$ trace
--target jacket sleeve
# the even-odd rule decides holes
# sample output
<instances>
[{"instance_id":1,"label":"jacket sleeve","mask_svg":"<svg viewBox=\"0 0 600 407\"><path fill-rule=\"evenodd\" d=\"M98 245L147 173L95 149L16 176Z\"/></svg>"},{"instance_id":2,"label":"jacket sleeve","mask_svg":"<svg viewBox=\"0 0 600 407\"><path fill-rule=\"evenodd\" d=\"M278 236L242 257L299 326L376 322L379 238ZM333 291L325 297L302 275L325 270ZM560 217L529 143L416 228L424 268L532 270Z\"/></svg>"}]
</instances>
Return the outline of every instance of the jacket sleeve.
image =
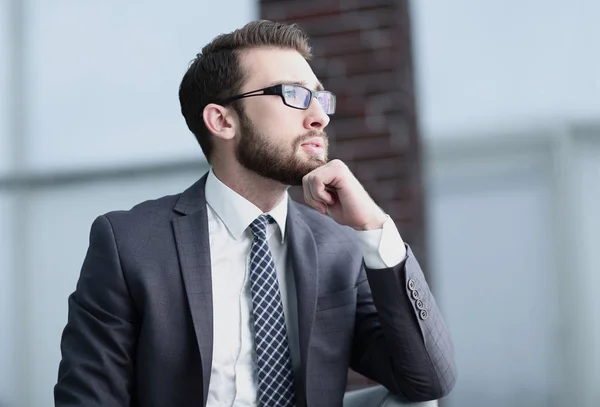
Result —
<instances>
[{"instance_id":1,"label":"jacket sleeve","mask_svg":"<svg viewBox=\"0 0 600 407\"><path fill-rule=\"evenodd\" d=\"M421 269L410 248L406 245L407 253L405 260L394 267L373 270L363 267L356 282L358 287L355 331L352 354L351 368L363 375L383 385L396 395L409 401L424 401L440 399L448 394L454 386L457 376L452 340Z\"/></svg>"},{"instance_id":2,"label":"jacket sleeve","mask_svg":"<svg viewBox=\"0 0 600 407\"><path fill-rule=\"evenodd\" d=\"M136 332L136 316L121 266L116 242L112 227L106 216L100 216L94 222L91 228L89 246L75 290L68 298L68 320L61 339L61 349L62 359L59 366L58 381L54 389L55 407L76 406L129 406L132 398L134 355Z\"/></svg>"}]
</instances>

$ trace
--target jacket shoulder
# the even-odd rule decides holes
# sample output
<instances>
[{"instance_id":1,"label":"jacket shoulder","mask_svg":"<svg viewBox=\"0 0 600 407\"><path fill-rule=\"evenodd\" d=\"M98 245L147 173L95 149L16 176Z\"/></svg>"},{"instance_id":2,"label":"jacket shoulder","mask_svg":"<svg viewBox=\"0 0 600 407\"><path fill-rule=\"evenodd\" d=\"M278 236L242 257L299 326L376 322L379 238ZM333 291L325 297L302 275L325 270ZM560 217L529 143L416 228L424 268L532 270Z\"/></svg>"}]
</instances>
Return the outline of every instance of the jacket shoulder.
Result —
<instances>
[{"instance_id":1,"label":"jacket shoulder","mask_svg":"<svg viewBox=\"0 0 600 407\"><path fill-rule=\"evenodd\" d=\"M105 213L102 216L108 219L113 228L137 230L142 230L153 225L170 222L174 215L173 209L181 194L170 195L155 199L144 201L127 210L116 210Z\"/></svg>"}]
</instances>

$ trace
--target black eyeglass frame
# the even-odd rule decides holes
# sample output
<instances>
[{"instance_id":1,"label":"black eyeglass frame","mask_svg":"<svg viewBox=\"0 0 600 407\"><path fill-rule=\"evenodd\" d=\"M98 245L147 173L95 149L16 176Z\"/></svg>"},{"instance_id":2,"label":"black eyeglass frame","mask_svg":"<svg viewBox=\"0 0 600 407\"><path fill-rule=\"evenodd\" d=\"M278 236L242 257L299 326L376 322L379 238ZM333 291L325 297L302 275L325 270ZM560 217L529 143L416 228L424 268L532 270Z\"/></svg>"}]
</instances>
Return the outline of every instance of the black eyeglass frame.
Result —
<instances>
[{"instance_id":1,"label":"black eyeglass frame","mask_svg":"<svg viewBox=\"0 0 600 407\"><path fill-rule=\"evenodd\" d=\"M271 95L280 96L285 105L292 108L302 110L306 110L310 107L310 103L305 107L294 106L287 103L283 91L283 86L290 86L299 87L309 92L311 96L310 100L317 99L318 102L317 94L329 94L332 98L332 113L325 112L329 115L334 114L336 109L336 96L332 92L323 90L315 91L299 84L285 84L285 83L247 92L229 97L217 103L217 104L226 105L236 100L237 100L249 97ZM255 93L261 91L264 93Z\"/></svg>"}]
</instances>

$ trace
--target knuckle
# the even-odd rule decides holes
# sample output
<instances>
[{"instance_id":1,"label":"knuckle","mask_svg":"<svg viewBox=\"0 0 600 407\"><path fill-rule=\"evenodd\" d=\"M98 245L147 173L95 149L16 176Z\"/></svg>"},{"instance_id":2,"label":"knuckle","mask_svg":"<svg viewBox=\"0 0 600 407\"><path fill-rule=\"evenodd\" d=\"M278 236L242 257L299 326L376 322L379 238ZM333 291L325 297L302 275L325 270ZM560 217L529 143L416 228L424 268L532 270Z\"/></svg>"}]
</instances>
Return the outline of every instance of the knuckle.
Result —
<instances>
[{"instance_id":1,"label":"knuckle","mask_svg":"<svg viewBox=\"0 0 600 407\"><path fill-rule=\"evenodd\" d=\"M315 184L318 179L318 178L317 174L309 174L309 176L307 180L310 184Z\"/></svg>"},{"instance_id":2,"label":"knuckle","mask_svg":"<svg viewBox=\"0 0 600 407\"><path fill-rule=\"evenodd\" d=\"M342 160L338 159L335 159L331 161L331 162L333 166L342 167L346 167L346 165Z\"/></svg>"}]
</instances>

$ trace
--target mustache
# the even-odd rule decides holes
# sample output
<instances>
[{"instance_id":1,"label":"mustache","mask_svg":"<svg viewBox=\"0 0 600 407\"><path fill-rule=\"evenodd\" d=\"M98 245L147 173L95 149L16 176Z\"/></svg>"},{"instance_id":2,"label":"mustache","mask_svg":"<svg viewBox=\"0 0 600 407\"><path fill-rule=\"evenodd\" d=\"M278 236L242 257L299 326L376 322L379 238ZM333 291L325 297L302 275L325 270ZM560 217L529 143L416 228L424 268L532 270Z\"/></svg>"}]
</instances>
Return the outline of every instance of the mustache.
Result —
<instances>
[{"instance_id":1,"label":"mustache","mask_svg":"<svg viewBox=\"0 0 600 407\"><path fill-rule=\"evenodd\" d=\"M294 143L294 144L299 145L315 137L320 137L323 139L323 143L324 145L328 145L328 137L326 132L324 131L321 132L317 131L311 131L309 132L304 134L297 137Z\"/></svg>"}]
</instances>

